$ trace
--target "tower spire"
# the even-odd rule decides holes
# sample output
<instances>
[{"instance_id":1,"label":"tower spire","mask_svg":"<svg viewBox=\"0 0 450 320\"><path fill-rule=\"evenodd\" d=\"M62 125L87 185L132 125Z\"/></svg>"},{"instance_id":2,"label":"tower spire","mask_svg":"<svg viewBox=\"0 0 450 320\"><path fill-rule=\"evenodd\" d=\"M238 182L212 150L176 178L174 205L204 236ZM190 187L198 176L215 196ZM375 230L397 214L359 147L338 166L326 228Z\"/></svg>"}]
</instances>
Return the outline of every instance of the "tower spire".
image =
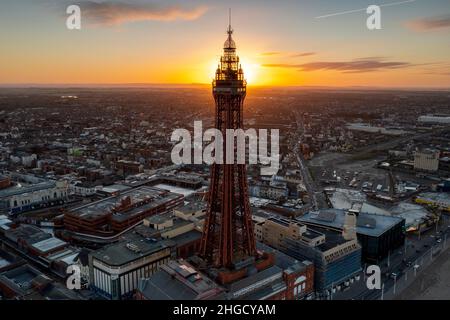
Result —
<instances>
[{"instance_id":1,"label":"tower spire","mask_svg":"<svg viewBox=\"0 0 450 320\"><path fill-rule=\"evenodd\" d=\"M229 8L229 31L231 28L231 8Z\"/></svg>"}]
</instances>

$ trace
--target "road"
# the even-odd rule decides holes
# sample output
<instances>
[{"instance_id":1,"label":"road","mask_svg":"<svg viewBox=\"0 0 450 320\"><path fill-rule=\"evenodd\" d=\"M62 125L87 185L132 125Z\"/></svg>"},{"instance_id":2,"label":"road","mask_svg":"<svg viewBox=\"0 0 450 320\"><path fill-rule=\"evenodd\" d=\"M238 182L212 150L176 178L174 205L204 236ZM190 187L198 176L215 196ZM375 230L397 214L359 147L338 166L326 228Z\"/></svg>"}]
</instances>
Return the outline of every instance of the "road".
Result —
<instances>
[{"instance_id":1,"label":"road","mask_svg":"<svg viewBox=\"0 0 450 320\"><path fill-rule=\"evenodd\" d=\"M387 292L396 286L396 295L401 293L397 285L401 281L406 281L406 277L414 277L414 266L420 269L426 259L430 259L430 253L436 253L446 242L450 242L450 217L443 215L443 219L437 230L433 228L422 234L420 238L414 234L407 237L406 246L399 248L394 251L383 261L379 265L382 272L382 282L384 285L384 292ZM361 280L350 287L347 291L334 294L334 299L341 300L351 299L356 300L374 300L381 299L382 294L381 290L369 290L366 285L364 272L361 272ZM410 262L413 264L408 268L404 262ZM397 278L393 279L390 275L393 273L397 274ZM436 239L439 236L442 242L438 243Z\"/></svg>"},{"instance_id":2,"label":"road","mask_svg":"<svg viewBox=\"0 0 450 320\"><path fill-rule=\"evenodd\" d=\"M301 143L301 139L303 131L303 122L299 114L295 113L296 117L296 121L298 129L295 135L297 137L294 140L293 152L297 160L303 181L307 190L309 198L311 202L311 206L313 210L317 210L323 207L326 202L323 194L319 189L314 180L306 164L303 154L299 149L299 144Z\"/></svg>"}]
</instances>

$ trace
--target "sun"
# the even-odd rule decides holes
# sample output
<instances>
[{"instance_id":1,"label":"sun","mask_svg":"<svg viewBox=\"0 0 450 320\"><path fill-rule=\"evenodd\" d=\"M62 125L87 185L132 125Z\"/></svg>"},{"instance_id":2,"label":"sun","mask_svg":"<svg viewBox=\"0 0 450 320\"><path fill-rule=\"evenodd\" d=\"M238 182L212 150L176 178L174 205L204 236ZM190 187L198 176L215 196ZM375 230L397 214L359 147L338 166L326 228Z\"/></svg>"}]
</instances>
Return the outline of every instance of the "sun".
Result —
<instances>
[{"instance_id":1,"label":"sun","mask_svg":"<svg viewBox=\"0 0 450 320\"><path fill-rule=\"evenodd\" d=\"M249 59L244 58L240 58L240 62L243 70L245 79L246 79L248 84L255 85L258 81L258 75L261 68L261 66L257 63L253 62ZM208 65L208 74L209 78L214 79L216 70L217 70L218 66L218 65L217 61L211 61Z\"/></svg>"},{"instance_id":2,"label":"sun","mask_svg":"<svg viewBox=\"0 0 450 320\"><path fill-rule=\"evenodd\" d=\"M258 82L258 78L259 74L261 68L259 64L254 62L244 57L240 59L245 79L246 79L248 84L254 85Z\"/></svg>"}]
</instances>

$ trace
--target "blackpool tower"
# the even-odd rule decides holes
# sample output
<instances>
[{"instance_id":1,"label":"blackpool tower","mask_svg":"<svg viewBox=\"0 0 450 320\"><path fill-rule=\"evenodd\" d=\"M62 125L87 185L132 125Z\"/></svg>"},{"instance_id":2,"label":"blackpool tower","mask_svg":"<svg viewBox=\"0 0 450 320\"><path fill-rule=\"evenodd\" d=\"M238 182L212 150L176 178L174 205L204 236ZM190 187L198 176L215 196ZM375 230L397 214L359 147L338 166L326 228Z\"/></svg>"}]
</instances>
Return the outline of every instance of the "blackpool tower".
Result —
<instances>
[{"instance_id":1,"label":"blackpool tower","mask_svg":"<svg viewBox=\"0 0 450 320\"><path fill-rule=\"evenodd\" d=\"M257 253L252 223L245 164L237 164L236 147L232 151L235 164L212 164L207 213L200 248L200 255L212 268L221 269L236 270L240 266L256 259ZM215 128L221 131L224 138L228 129L243 129L243 106L246 93L246 81L236 51L236 45L232 37L231 20L227 31L228 37L224 44L223 53L213 81L213 94L215 102ZM226 147L222 146L223 159L227 159L227 152Z\"/></svg>"}]
</instances>

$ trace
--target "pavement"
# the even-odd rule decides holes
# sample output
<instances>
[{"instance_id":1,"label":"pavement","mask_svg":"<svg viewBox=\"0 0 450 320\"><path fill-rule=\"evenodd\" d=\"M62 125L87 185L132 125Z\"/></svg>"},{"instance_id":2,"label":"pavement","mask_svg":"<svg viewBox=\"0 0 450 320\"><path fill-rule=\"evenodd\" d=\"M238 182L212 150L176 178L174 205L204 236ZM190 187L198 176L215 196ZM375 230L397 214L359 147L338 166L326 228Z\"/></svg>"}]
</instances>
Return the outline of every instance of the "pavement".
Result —
<instances>
[{"instance_id":1,"label":"pavement","mask_svg":"<svg viewBox=\"0 0 450 320\"><path fill-rule=\"evenodd\" d=\"M443 253L441 254L431 266L427 268L425 272L419 275L416 281L415 281L395 299L402 300L450 300L450 249L448 249Z\"/></svg>"}]
</instances>

